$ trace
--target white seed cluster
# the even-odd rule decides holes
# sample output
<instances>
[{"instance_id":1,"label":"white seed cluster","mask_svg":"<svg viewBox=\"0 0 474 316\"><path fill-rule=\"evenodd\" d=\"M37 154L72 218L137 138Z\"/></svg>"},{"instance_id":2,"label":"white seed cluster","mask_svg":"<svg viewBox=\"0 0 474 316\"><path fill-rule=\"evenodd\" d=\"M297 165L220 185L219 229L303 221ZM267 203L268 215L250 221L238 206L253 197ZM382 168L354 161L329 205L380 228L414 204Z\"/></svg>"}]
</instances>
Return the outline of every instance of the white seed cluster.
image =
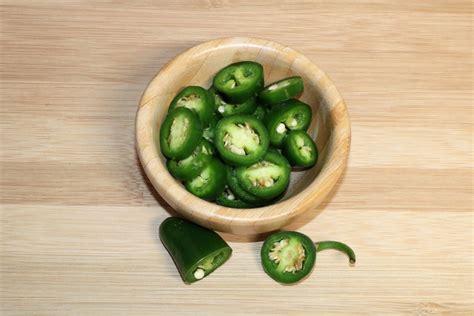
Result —
<instances>
[{"instance_id":1,"label":"white seed cluster","mask_svg":"<svg viewBox=\"0 0 474 316\"><path fill-rule=\"evenodd\" d=\"M295 273L303 268L303 264L305 257L305 251L303 246L298 242L297 249L297 257L291 265L285 267L284 272ZM269 258L276 263L279 263L281 259L281 253L282 249L286 247L289 243L288 239L283 239L274 243L270 253L269 254Z\"/></svg>"}]
</instances>

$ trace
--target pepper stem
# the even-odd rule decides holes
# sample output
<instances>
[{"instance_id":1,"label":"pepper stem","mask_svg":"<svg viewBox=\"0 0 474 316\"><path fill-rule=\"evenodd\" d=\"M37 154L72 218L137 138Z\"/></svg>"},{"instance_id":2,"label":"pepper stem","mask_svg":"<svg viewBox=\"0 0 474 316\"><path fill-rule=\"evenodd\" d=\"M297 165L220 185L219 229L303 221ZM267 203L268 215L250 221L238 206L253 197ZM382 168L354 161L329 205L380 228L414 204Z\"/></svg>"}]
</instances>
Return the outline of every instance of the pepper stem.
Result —
<instances>
[{"instance_id":1,"label":"pepper stem","mask_svg":"<svg viewBox=\"0 0 474 316\"><path fill-rule=\"evenodd\" d=\"M321 241L315 243L317 253L324 250L331 249L337 250L342 252L346 254L349 258L349 261L351 265L355 264L356 260L356 256L353 250L347 245L343 243L335 241Z\"/></svg>"}]
</instances>

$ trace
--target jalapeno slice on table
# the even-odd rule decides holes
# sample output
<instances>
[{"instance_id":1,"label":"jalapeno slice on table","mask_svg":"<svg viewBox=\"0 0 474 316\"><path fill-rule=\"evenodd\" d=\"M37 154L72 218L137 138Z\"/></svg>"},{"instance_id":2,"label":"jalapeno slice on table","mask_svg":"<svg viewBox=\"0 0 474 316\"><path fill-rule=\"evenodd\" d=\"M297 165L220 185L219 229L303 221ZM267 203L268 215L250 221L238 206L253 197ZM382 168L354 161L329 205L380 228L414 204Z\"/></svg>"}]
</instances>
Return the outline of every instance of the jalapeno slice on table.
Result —
<instances>
[{"instance_id":1,"label":"jalapeno slice on table","mask_svg":"<svg viewBox=\"0 0 474 316\"><path fill-rule=\"evenodd\" d=\"M286 284L296 283L310 274L313 269L316 260L316 256L318 252L328 249L333 249L341 251L348 255L350 264L354 264L356 260L354 251L348 245L334 241L323 241L315 243L307 236L298 232L290 231L283 231L272 234L268 237L263 244L261 250L261 260L264 271L273 279L278 282Z\"/></svg>"},{"instance_id":2,"label":"jalapeno slice on table","mask_svg":"<svg viewBox=\"0 0 474 316\"><path fill-rule=\"evenodd\" d=\"M240 103L244 102L248 99L255 96L263 87L264 78L263 77L263 67L259 63L248 61L242 61L230 65L220 70L213 79L213 85L217 91L223 94L228 101L234 103Z\"/></svg>"},{"instance_id":3,"label":"jalapeno slice on table","mask_svg":"<svg viewBox=\"0 0 474 316\"><path fill-rule=\"evenodd\" d=\"M163 244L171 256L182 278L185 283L192 283L202 279L210 274L228 260L231 255L232 250L228 244L215 232L178 217L170 217L163 221L159 228L159 236Z\"/></svg>"},{"instance_id":4,"label":"jalapeno slice on table","mask_svg":"<svg viewBox=\"0 0 474 316\"><path fill-rule=\"evenodd\" d=\"M223 206L227 207L236 208L250 208L255 207L250 204L242 200L227 186L224 190L216 199L216 203Z\"/></svg>"},{"instance_id":5,"label":"jalapeno slice on table","mask_svg":"<svg viewBox=\"0 0 474 316\"><path fill-rule=\"evenodd\" d=\"M289 164L285 157L270 149L261 160L249 166L240 167L236 169L236 176L243 189L258 198L265 199L271 199L278 196L285 191L289 183L291 169Z\"/></svg>"},{"instance_id":6,"label":"jalapeno slice on table","mask_svg":"<svg viewBox=\"0 0 474 316\"><path fill-rule=\"evenodd\" d=\"M209 162L212 158L212 156L215 152L215 148L210 142L203 138L199 143L196 148L191 155L181 160L167 160L167 167L172 176L180 180L184 181L188 181L198 176L204 168Z\"/></svg>"},{"instance_id":7,"label":"jalapeno slice on table","mask_svg":"<svg viewBox=\"0 0 474 316\"><path fill-rule=\"evenodd\" d=\"M202 170L199 175L185 183L185 186L188 191L196 196L209 201L214 200L221 194L225 187L226 183L226 169L224 165L216 158L212 158Z\"/></svg>"},{"instance_id":8,"label":"jalapeno slice on table","mask_svg":"<svg viewBox=\"0 0 474 316\"><path fill-rule=\"evenodd\" d=\"M259 160L267 151L269 144L268 134L262 122L249 115L236 115L222 118L215 127L214 143L220 155L227 163L239 166L245 165L249 165Z\"/></svg>"},{"instance_id":9,"label":"jalapeno slice on table","mask_svg":"<svg viewBox=\"0 0 474 316\"><path fill-rule=\"evenodd\" d=\"M160 128L160 145L162 153L168 158L177 159L183 159L191 155L198 144L201 138L203 132L201 122L195 113L189 109L184 107L180 107L168 113Z\"/></svg>"},{"instance_id":10,"label":"jalapeno slice on table","mask_svg":"<svg viewBox=\"0 0 474 316\"><path fill-rule=\"evenodd\" d=\"M316 145L313 140L305 131L301 130L293 130L295 131L290 131L284 141L283 148L283 152L289 161L291 165L295 166L306 167L310 167L314 166L317 162L318 156L318 151Z\"/></svg>"},{"instance_id":11,"label":"jalapeno slice on table","mask_svg":"<svg viewBox=\"0 0 474 316\"><path fill-rule=\"evenodd\" d=\"M291 99L274 106L270 112L266 115L265 122L270 138L270 143L277 147L281 146L285 137L290 130L305 130L310 126L312 115L311 107L305 103L295 99Z\"/></svg>"},{"instance_id":12,"label":"jalapeno slice on table","mask_svg":"<svg viewBox=\"0 0 474 316\"><path fill-rule=\"evenodd\" d=\"M214 98L209 91L201 87L197 86L189 86L184 88L178 93L170 104L169 111L171 111L178 107L185 107L190 109L196 112L201 120L204 127L208 124L214 111Z\"/></svg>"},{"instance_id":13,"label":"jalapeno slice on table","mask_svg":"<svg viewBox=\"0 0 474 316\"><path fill-rule=\"evenodd\" d=\"M259 98L262 103L266 105L277 104L281 102L297 96L303 92L304 88L303 81L300 76L296 76L288 78L276 82L269 85L262 90L259 95Z\"/></svg>"}]
</instances>

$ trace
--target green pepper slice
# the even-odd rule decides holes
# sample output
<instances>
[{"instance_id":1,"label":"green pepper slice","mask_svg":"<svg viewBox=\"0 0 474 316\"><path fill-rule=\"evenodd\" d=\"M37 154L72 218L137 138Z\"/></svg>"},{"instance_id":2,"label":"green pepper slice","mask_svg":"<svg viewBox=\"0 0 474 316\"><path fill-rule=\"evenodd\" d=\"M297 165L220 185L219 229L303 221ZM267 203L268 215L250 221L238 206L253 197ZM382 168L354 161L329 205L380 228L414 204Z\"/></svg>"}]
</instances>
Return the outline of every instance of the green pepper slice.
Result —
<instances>
[{"instance_id":1,"label":"green pepper slice","mask_svg":"<svg viewBox=\"0 0 474 316\"><path fill-rule=\"evenodd\" d=\"M304 88L303 81L300 76L295 76L293 77L287 78L276 82L269 85L262 90L259 95L259 98L262 103L266 105L277 104L281 102L295 97L299 95L303 92Z\"/></svg>"},{"instance_id":2,"label":"green pepper slice","mask_svg":"<svg viewBox=\"0 0 474 316\"><path fill-rule=\"evenodd\" d=\"M259 105L260 106L257 106L255 110L252 114L252 116L253 116L259 120L263 122L265 117L267 113L264 107Z\"/></svg>"},{"instance_id":3,"label":"green pepper slice","mask_svg":"<svg viewBox=\"0 0 474 316\"><path fill-rule=\"evenodd\" d=\"M232 254L232 250L228 244L215 232L178 217L169 217L162 222L159 228L159 236L163 244L171 256L184 282L189 284L200 280L207 276L227 261Z\"/></svg>"},{"instance_id":4,"label":"green pepper slice","mask_svg":"<svg viewBox=\"0 0 474 316\"><path fill-rule=\"evenodd\" d=\"M289 130L307 130L311 122L312 116L311 107L305 103L295 99L291 99L274 106L270 112L267 115L265 119L265 124L268 130L270 138L270 143L276 147L280 147Z\"/></svg>"},{"instance_id":5,"label":"green pepper slice","mask_svg":"<svg viewBox=\"0 0 474 316\"><path fill-rule=\"evenodd\" d=\"M214 136L215 128L217 124L221 117L217 114L213 114L210 119L209 124L203 131L203 136L204 138L212 143L214 142Z\"/></svg>"},{"instance_id":6,"label":"green pepper slice","mask_svg":"<svg viewBox=\"0 0 474 316\"><path fill-rule=\"evenodd\" d=\"M264 199L271 199L281 194L285 191L289 184L291 169L289 163L286 158L274 151L269 150L263 158L263 159L249 166L240 167L236 169L236 176L243 189L256 197Z\"/></svg>"},{"instance_id":7,"label":"green pepper slice","mask_svg":"<svg viewBox=\"0 0 474 316\"><path fill-rule=\"evenodd\" d=\"M223 94L228 101L234 103L241 103L254 96L263 88L264 77L263 76L263 67L259 63L248 61L243 61L241 62L234 63L220 70L213 79L213 85L217 91Z\"/></svg>"},{"instance_id":8,"label":"green pepper slice","mask_svg":"<svg viewBox=\"0 0 474 316\"><path fill-rule=\"evenodd\" d=\"M252 114L255 110L257 106L256 97L251 97L241 103L235 104L229 103L224 100L214 87L212 87L208 90L214 95L215 104L217 112L224 117L232 115L243 114Z\"/></svg>"},{"instance_id":9,"label":"green pepper slice","mask_svg":"<svg viewBox=\"0 0 474 316\"><path fill-rule=\"evenodd\" d=\"M235 169L232 169L228 168L227 177L227 182L230 189L238 198L239 199L254 206L261 206L265 204L265 200L259 198L251 194L242 188L242 187L239 182L235 173Z\"/></svg>"},{"instance_id":10,"label":"green pepper slice","mask_svg":"<svg viewBox=\"0 0 474 316\"><path fill-rule=\"evenodd\" d=\"M198 176L185 183L185 186L188 191L196 196L209 201L215 200L224 189L226 184L226 169L224 165L216 158L212 158L204 168Z\"/></svg>"},{"instance_id":11,"label":"green pepper slice","mask_svg":"<svg viewBox=\"0 0 474 316\"><path fill-rule=\"evenodd\" d=\"M316 248L311 239L305 235L298 232L287 232L283 231L272 234L265 241L261 249L261 260L264 271L273 279L278 282L288 284L297 282L309 275L313 268L316 258Z\"/></svg>"},{"instance_id":12,"label":"green pepper slice","mask_svg":"<svg viewBox=\"0 0 474 316\"><path fill-rule=\"evenodd\" d=\"M227 186L223 192L216 198L216 203L223 206L233 208L250 208L255 207L250 204L238 198L238 196Z\"/></svg>"},{"instance_id":13,"label":"green pepper slice","mask_svg":"<svg viewBox=\"0 0 474 316\"><path fill-rule=\"evenodd\" d=\"M292 166L309 167L314 166L317 162L318 156L318 152L317 147L313 140L305 131L301 130L294 130L290 131L284 141L283 148L283 152L289 161Z\"/></svg>"},{"instance_id":14,"label":"green pepper slice","mask_svg":"<svg viewBox=\"0 0 474 316\"><path fill-rule=\"evenodd\" d=\"M347 245L336 241L323 241L314 243L309 237L298 232L290 231L283 231L272 234L268 237L263 244L261 250L261 262L264 270L271 278L280 283L289 284L295 283L301 280L310 274L313 269L316 260L316 256L318 252L329 249L333 249L341 251L348 255L350 264L354 264L356 261L355 252Z\"/></svg>"},{"instance_id":15,"label":"green pepper slice","mask_svg":"<svg viewBox=\"0 0 474 316\"><path fill-rule=\"evenodd\" d=\"M172 176L182 181L188 181L198 176L204 168L209 162L212 158L215 153L215 148L210 142L203 138L199 143L196 148L191 155L181 160L167 160L167 167Z\"/></svg>"},{"instance_id":16,"label":"green pepper slice","mask_svg":"<svg viewBox=\"0 0 474 316\"><path fill-rule=\"evenodd\" d=\"M196 112L200 118L204 127L208 125L215 107L214 102L214 98L209 91L201 87L197 86L189 86L182 89L175 97L170 104L169 111L171 111L178 107L185 107L190 109Z\"/></svg>"},{"instance_id":17,"label":"green pepper slice","mask_svg":"<svg viewBox=\"0 0 474 316\"><path fill-rule=\"evenodd\" d=\"M160 127L160 145L162 153L168 158L177 159L183 159L189 156L194 151L200 140L203 132L201 122L195 113L189 109L184 107L179 107L172 111L170 111Z\"/></svg>"},{"instance_id":18,"label":"green pepper slice","mask_svg":"<svg viewBox=\"0 0 474 316\"><path fill-rule=\"evenodd\" d=\"M263 124L253 116L247 115L236 115L222 118L215 127L214 143L220 155L227 163L238 166L243 166L252 164L260 159L267 151L269 144L269 140L268 133Z\"/></svg>"}]
</instances>

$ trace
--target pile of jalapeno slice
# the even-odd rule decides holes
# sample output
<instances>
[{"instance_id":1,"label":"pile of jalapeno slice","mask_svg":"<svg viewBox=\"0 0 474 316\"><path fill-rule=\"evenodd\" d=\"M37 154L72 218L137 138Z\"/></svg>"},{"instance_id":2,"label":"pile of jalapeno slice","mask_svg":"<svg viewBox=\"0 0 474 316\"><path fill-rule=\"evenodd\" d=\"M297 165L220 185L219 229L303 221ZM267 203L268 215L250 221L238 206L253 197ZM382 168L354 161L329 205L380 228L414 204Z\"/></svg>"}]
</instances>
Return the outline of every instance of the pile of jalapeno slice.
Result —
<instances>
[{"instance_id":1,"label":"pile of jalapeno slice","mask_svg":"<svg viewBox=\"0 0 474 316\"><path fill-rule=\"evenodd\" d=\"M163 155L168 158L167 167L172 176L183 182L186 189L197 197L228 207L237 208L255 208L275 203L285 192L289 184L291 167L309 168L317 164L318 150L313 139L307 132L312 116L311 106L295 98L302 94L304 87L302 78L298 76L287 78L265 86L263 68L258 62L242 61L229 65L218 72L214 77L212 86L208 89L197 86L189 86L182 89L171 102L167 116L161 124L159 141Z\"/></svg>"}]
</instances>

